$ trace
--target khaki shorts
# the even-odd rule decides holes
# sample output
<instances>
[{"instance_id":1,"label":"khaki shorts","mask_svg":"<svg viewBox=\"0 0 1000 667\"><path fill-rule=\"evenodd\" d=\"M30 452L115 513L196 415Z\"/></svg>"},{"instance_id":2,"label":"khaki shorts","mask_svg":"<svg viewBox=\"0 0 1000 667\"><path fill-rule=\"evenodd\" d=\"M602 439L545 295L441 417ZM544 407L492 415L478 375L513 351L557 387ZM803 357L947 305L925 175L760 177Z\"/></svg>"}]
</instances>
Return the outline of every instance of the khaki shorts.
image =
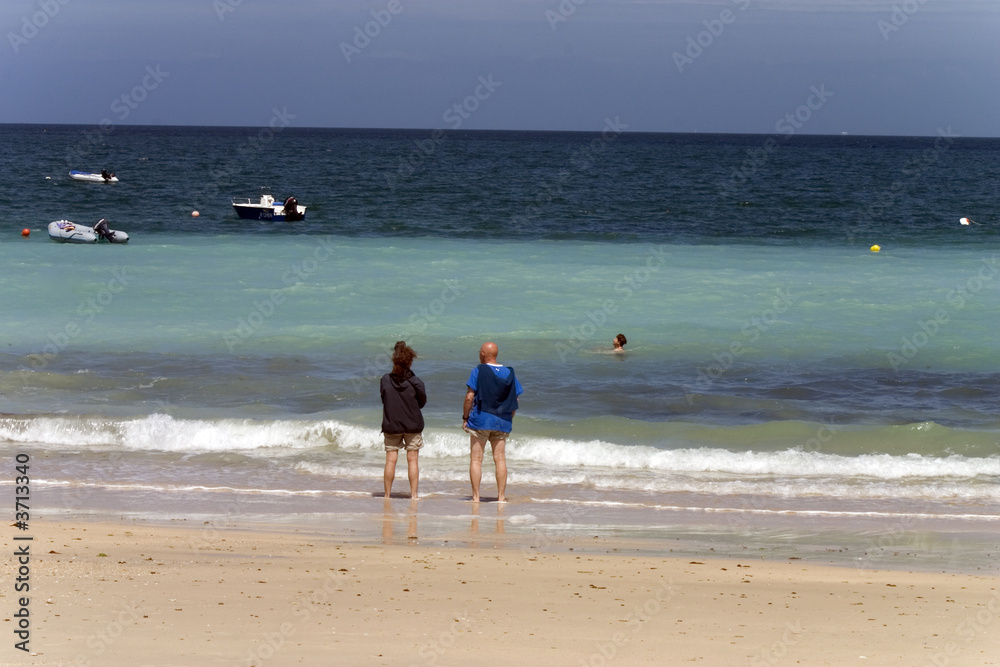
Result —
<instances>
[{"instance_id":1,"label":"khaki shorts","mask_svg":"<svg viewBox=\"0 0 1000 667\"><path fill-rule=\"evenodd\" d=\"M492 430L470 430L470 435L478 440L484 442L488 442L492 445L494 445L501 441L505 440L510 434L507 432Z\"/></svg>"},{"instance_id":2,"label":"khaki shorts","mask_svg":"<svg viewBox=\"0 0 1000 667\"><path fill-rule=\"evenodd\" d=\"M422 433L407 433L405 434L384 434L384 444L386 452L398 451L403 448L407 451L417 451L423 446Z\"/></svg>"}]
</instances>

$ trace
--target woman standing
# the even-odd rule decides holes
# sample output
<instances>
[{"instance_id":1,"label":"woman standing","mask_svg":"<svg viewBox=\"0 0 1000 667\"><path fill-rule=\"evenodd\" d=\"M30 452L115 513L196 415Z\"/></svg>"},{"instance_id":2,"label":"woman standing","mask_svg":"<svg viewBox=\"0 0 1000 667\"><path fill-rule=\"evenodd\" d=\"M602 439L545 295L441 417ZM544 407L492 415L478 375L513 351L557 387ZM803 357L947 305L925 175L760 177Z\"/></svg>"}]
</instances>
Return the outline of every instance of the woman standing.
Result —
<instances>
[{"instance_id":1,"label":"woman standing","mask_svg":"<svg viewBox=\"0 0 1000 667\"><path fill-rule=\"evenodd\" d=\"M418 463L419 450L423 446L422 435L424 424L421 409L427 402L424 384L409 368L417 355L404 341L397 341L392 357L393 370L381 377L380 391L383 408L382 429L386 454L386 461L384 473L384 497L389 498L400 448L405 448L408 466L411 500L418 497L419 468Z\"/></svg>"}]
</instances>

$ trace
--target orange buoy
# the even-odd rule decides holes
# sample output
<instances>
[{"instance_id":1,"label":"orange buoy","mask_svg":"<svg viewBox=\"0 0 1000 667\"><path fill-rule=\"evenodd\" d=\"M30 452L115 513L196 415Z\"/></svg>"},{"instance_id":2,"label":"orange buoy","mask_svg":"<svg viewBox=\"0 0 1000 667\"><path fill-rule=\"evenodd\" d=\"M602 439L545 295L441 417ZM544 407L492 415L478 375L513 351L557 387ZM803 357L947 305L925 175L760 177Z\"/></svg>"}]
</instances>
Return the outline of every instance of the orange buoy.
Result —
<instances>
[{"instance_id":1,"label":"orange buoy","mask_svg":"<svg viewBox=\"0 0 1000 667\"><path fill-rule=\"evenodd\" d=\"M30 235L30 231L28 228L24 228L21 233L23 237L27 237Z\"/></svg>"}]
</instances>

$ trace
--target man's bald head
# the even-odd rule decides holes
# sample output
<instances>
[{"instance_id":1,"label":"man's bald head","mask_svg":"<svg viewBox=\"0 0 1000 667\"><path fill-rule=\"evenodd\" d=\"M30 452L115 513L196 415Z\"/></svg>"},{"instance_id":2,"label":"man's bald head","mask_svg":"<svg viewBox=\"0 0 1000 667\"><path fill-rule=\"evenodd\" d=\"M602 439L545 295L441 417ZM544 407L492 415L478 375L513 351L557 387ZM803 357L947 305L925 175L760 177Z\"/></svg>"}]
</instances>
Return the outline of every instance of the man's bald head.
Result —
<instances>
[{"instance_id":1,"label":"man's bald head","mask_svg":"<svg viewBox=\"0 0 1000 667\"><path fill-rule=\"evenodd\" d=\"M479 353L480 363L495 363L498 355L498 346L493 342L487 342L482 344Z\"/></svg>"}]
</instances>

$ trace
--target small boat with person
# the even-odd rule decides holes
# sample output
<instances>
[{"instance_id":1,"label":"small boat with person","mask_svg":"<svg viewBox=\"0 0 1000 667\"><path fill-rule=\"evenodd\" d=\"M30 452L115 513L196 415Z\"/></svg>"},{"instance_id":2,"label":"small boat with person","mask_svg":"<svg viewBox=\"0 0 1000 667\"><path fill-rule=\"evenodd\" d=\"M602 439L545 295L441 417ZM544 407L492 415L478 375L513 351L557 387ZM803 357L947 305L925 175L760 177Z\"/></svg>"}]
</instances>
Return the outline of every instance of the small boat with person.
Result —
<instances>
[{"instance_id":1,"label":"small boat with person","mask_svg":"<svg viewBox=\"0 0 1000 667\"><path fill-rule=\"evenodd\" d=\"M242 219L282 222L291 222L304 220L307 207L299 205L297 199L291 195L281 202L276 202L268 187L262 187L259 202L252 202L250 198L233 198L232 205L238 216Z\"/></svg>"},{"instance_id":2,"label":"small boat with person","mask_svg":"<svg viewBox=\"0 0 1000 667\"><path fill-rule=\"evenodd\" d=\"M68 220L52 221L48 226L48 235L51 240L63 243L94 244L101 240L113 243L123 244L128 243L129 237L127 233L117 230L111 230L107 220L103 218L92 227L78 224Z\"/></svg>"},{"instance_id":3,"label":"small boat with person","mask_svg":"<svg viewBox=\"0 0 1000 667\"><path fill-rule=\"evenodd\" d=\"M68 172L71 178L78 181L100 183L115 183L120 181L114 173L109 173L106 169L99 173L94 173L75 170Z\"/></svg>"}]
</instances>

